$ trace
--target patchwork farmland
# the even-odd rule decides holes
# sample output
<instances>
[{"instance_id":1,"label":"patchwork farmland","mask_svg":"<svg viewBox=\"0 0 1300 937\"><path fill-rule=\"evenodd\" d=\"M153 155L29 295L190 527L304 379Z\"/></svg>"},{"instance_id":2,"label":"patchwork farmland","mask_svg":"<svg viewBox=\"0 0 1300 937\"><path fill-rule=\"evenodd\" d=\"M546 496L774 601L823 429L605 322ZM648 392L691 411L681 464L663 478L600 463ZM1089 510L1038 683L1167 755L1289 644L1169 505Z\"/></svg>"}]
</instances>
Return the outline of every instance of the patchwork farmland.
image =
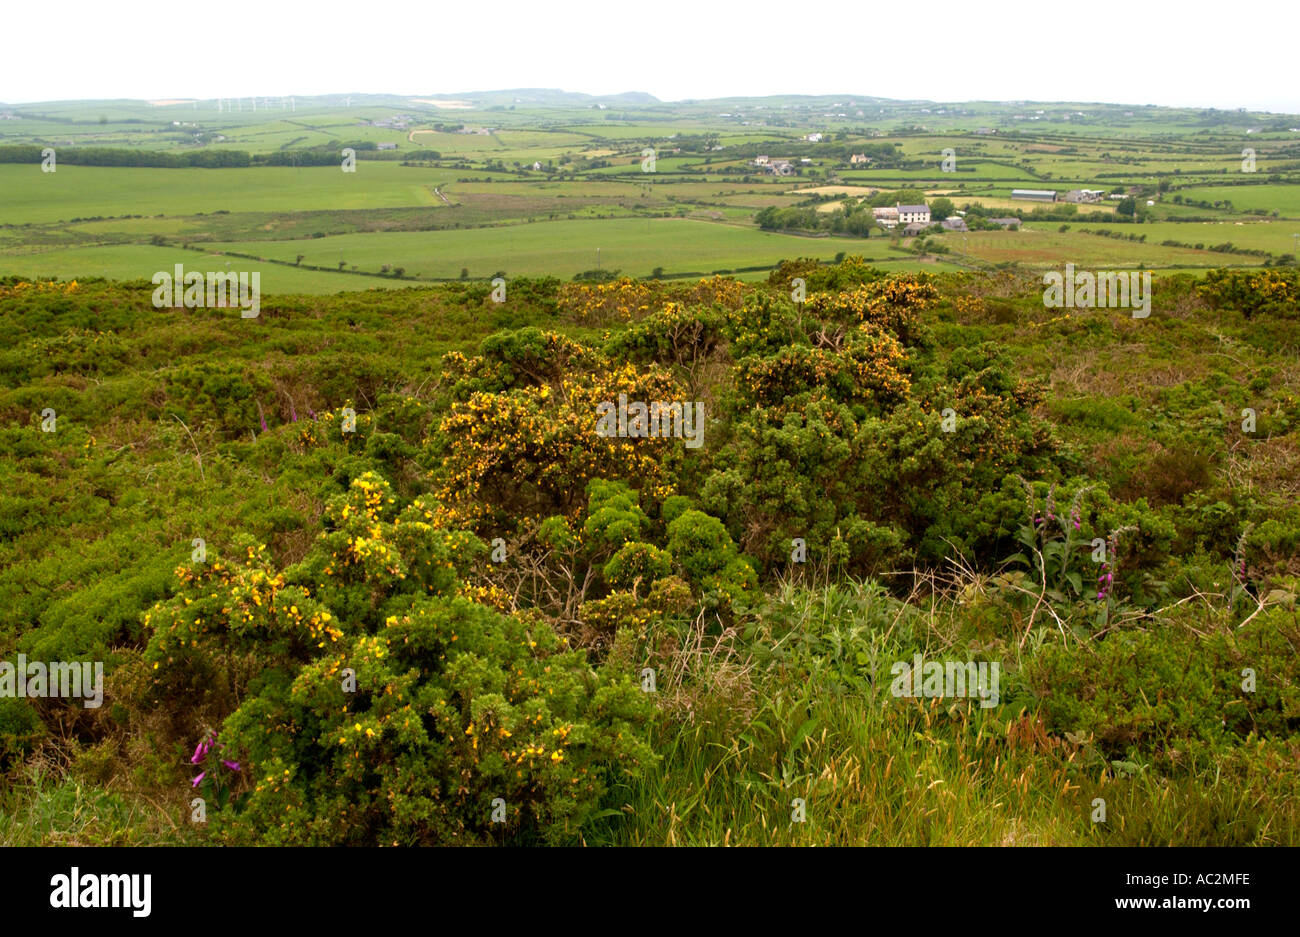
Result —
<instances>
[{"instance_id":1,"label":"patchwork farmland","mask_svg":"<svg viewBox=\"0 0 1300 937\"><path fill-rule=\"evenodd\" d=\"M885 101L741 99L686 105L643 103L599 111L565 98L504 109L496 98L462 99L454 109L423 99L375 96L360 100L330 98L262 101L262 110L231 112L215 101L68 103L11 108L0 132L0 273L63 277L149 277L149 252L103 249L160 245L305 266L300 275L276 274L282 288L329 292L372 288L384 277L409 282L543 273L683 277L720 273L754 277L788 256L863 256L903 270L1050 266L1056 250L1079 247L1090 264L1189 270L1293 263L1300 226L1300 142L1286 117L1097 105L1056 105L1027 121L1027 108L993 104L936 108ZM1021 225L965 238L933 218L924 232L879 226L869 219L872 205L937 203L971 229L991 217L1017 217ZM1015 189L1050 190L1058 200L1045 204L1014 199ZM1106 193L1095 205L1066 202L1079 189ZM1081 227L1115 232L1108 240L1074 237ZM55 172L42 172L42 151L53 151ZM211 164L184 168L202 153ZM344 172L344 148L356 155Z\"/></svg>"}]
</instances>

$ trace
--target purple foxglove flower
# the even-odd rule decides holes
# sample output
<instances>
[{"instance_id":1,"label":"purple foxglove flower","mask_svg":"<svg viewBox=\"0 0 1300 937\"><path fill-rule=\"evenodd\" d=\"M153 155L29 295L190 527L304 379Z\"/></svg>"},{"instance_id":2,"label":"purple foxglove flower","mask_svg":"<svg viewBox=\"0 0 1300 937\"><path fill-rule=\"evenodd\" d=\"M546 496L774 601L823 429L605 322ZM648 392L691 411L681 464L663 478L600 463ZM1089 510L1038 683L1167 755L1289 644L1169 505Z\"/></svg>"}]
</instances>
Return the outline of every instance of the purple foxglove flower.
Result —
<instances>
[{"instance_id":1,"label":"purple foxglove flower","mask_svg":"<svg viewBox=\"0 0 1300 937\"><path fill-rule=\"evenodd\" d=\"M192 780L192 788L196 788L202 781L206 775L206 772L202 772Z\"/></svg>"},{"instance_id":2,"label":"purple foxglove flower","mask_svg":"<svg viewBox=\"0 0 1300 937\"><path fill-rule=\"evenodd\" d=\"M223 764L230 770L238 772L240 769L239 763L232 761L223 759Z\"/></svg>"}]
</instances>

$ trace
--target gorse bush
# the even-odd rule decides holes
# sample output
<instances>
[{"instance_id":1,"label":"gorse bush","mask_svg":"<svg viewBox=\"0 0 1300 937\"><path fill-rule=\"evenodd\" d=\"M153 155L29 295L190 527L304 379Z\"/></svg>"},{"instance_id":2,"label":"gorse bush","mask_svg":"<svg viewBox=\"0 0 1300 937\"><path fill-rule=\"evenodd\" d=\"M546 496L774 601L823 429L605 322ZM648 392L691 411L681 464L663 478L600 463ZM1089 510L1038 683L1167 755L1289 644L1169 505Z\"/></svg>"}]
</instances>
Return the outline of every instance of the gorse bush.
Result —
<instances>
[{"instance_id":1,"label":"gorse bush","mask_svg":"<svg viewBox=\"0 0 1300 937\"><path fill-rule=\"evenodd\" d=\"M473 536L433 529L419 500L388 520L393 501L388 484L370 474L354 481L349 494L330 505L331 526L300 564L279 572L252 546L237 563L220 561L179 571L185 588L148 614L151 636L145 658L156 672L156 693L166 698L196 680L232 688L228 701L239 700L220 732L221 743L247 771L215 818L213 826L236 841L310 844L384 842L423 844L490 840L497 797L506 804L504 834L568 841L597 808L611 776L635 775L654 761L640 730L650 713L649 703L628 678L592 668L581 649L570 649L548 624L536 618L506 616L456 594L466 588L460 579L486 550Z\"/></svg>"},{"instance_id":2,"label":"gorse bush","mask_svg":"<svg viewBox=\"0 0 1300 937\"><path fill-rule=\"evenodd\" d=\"M1205 278L1196 288L1197 293L1214 308L1230 308L1239 310L1248 319L1260 314L1293 319L1297 316L1297 302L1300 298L1300 275L1297 271L1272 269L1258 271L1236 270L1208 270Z\"/></svg>"}]
</instances>

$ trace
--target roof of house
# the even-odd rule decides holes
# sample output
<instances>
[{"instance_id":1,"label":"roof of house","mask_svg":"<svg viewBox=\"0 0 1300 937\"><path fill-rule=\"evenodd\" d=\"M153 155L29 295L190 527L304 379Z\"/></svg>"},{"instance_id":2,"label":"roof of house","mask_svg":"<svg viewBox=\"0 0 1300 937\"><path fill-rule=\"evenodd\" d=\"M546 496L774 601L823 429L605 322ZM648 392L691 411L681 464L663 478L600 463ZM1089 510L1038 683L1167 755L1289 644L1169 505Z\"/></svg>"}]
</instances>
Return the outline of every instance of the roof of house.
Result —
<instances>
[{"instance_id":1,"label":"roof of house","mask_svg":"<svg viewBox=\"0 0 1300 937\"><path fill-rule=\"evenodd\" d=\"M897 210L901 213L903 212L918 213L929 213L929 207L923 204L921 205L899 205Z\"/></svg>"}]
</instances>

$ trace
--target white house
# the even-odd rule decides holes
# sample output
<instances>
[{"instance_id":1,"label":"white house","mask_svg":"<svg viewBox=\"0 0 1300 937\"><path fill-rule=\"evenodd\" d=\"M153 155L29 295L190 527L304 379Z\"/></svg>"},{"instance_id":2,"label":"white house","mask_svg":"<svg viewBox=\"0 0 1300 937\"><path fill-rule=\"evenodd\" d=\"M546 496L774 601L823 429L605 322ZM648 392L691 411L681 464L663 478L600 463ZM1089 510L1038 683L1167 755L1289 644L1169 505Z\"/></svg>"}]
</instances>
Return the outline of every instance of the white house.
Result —
<instances>
[{"instance_id":1,"label":"white house","mask_svg":"<svg viewBox=\"0 0 1300 937\"><path fill-rule=\"evenodd\" d=\"M916 223L929 224L931 219L930 208L926 204L914 205L899 205L897 208L899 222L903 224Z\"/></svg>"},{"instance_id":2,"label":"white house","mask_svg":"<svg viewBox=\"0 0 1300 937\"><path fill-rule=\"evenodd\" d=\"M891 229L897 226L899 222L899 211L897 207L878 207L872 209L875 220L881 227Z\"/></svg>"}]
</instances>

